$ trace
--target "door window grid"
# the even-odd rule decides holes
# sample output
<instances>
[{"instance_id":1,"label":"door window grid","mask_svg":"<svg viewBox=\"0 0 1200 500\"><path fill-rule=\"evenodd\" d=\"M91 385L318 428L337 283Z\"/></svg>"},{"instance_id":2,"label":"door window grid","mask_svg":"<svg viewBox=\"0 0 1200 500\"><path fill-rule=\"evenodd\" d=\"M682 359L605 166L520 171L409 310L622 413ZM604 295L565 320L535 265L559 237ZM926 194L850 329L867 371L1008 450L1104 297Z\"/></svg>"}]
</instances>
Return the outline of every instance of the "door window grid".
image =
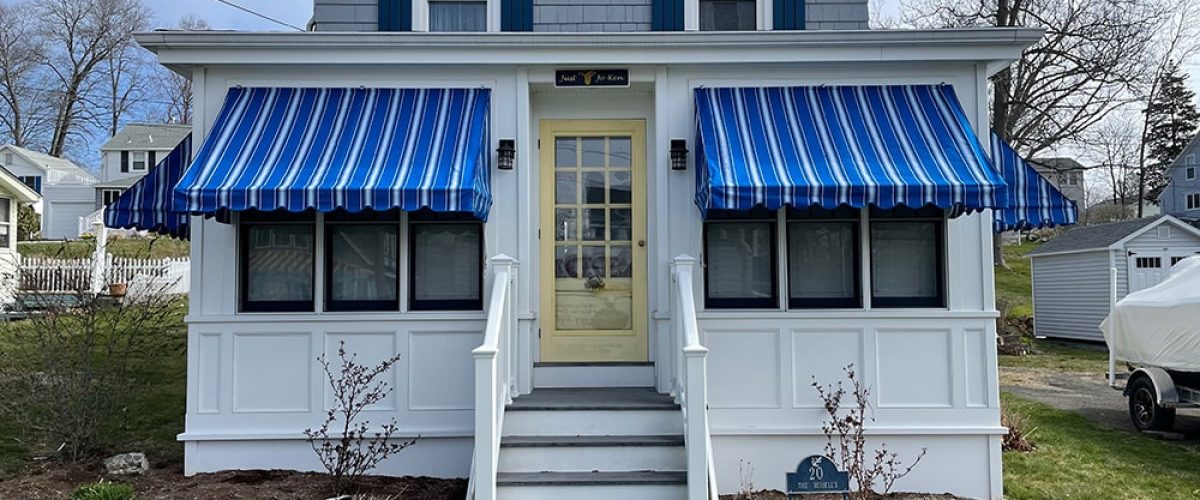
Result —
<instances>
[{"instance_id":1,"label":"door window grid","mask_svg":"<svg viewBox=\"0 0 1200 500\"><path fill-rule=\"evenodd\" d=\"M571 136L555 138L555 229L556 278L603 279L632 277L632 245L633 241L631 150L631 137L604 137Z\"/></svg>"},{"instance_id":2,"label":"door window grid","mask_svg":"<svg viewBox=\"0 0 1200 500\"><path fill-rule=\"evenodd\" d=\"M1161 257L1137 257L1135 260L1135 267L1140 269L1157 268L1162 268L1162 261Z\"/></svg>"}]
</instances>

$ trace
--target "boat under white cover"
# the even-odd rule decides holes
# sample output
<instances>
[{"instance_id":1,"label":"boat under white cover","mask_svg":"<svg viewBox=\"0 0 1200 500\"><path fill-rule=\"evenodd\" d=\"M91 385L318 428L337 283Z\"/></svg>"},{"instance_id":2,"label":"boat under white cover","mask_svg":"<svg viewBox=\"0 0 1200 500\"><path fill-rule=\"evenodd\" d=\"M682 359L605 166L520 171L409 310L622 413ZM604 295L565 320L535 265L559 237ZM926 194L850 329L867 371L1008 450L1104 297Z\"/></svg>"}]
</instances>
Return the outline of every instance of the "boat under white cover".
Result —
<instances>
[{"instance_id":1,"label":"boat under white cover","mask_svg":"<svg viewBox=\"0 0 1200 500\"><path fill-rule=\"evenodd\" d=\"M1200 255L1182 260L1171 268L1166 279L1156 286L1132 293L1117 303L1115 309L1101 324L1106 342L1114 352L1117 359L1140 365L1154 366L1173 371L1200 372Z\"/></svg>"}]
</instances>

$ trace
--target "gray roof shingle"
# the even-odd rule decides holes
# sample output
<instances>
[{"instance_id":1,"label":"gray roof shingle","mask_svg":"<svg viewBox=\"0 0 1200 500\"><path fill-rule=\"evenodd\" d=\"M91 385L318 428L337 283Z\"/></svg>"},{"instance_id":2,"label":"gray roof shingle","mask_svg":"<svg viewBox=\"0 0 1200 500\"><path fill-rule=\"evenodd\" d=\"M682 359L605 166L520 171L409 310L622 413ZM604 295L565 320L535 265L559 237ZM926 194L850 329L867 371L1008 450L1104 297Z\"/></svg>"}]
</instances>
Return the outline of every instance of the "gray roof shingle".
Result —
<instances>
[{"instance_id":1,"label":"gray roof shingle","mask_svg":"<svg viewBox=\"0 0 1200 500\"><path fill-rule=\"evenodd\" d=\"M134 123L126 126L102 146L100 150L170 150L180 143L191 131L191 126L185 125L145 124Z\"/></svg>"},{"instance_id":2,"label":"gray roof shingle","mask_svg":"<svg viewBox=\"0 0 1200 500\"><path fill-rule=\"evenodd\" d=\"M1050 240L1025 255L1035 256L1053 253L1104 249L1133 233L1160 219L1162 217L1148 217L1139 219L1079 227L1073 228Z\"/></svg>"}]
</instances>

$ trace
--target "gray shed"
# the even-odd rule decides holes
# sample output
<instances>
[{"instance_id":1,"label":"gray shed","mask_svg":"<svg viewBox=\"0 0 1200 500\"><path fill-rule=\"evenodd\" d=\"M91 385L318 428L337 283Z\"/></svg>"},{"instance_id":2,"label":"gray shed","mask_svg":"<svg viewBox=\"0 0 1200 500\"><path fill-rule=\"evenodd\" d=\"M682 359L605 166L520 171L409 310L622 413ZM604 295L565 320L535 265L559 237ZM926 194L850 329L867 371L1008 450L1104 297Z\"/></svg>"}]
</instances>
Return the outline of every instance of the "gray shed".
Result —
<instances>
[{"instance_id":1,"label":"gray shed","mask_svg":"<svg viewBox=\"0 0 1200 500\"><path fill-rule=\"evenodd\" d=\"M1172 265L1184 258L1200 252L1200 230L1172 216L1156 217L1074 228L1045 243L1027 255L1031 260L1035 335L1080 340L1104 341L1099 325L1109 312L1110 300L1110 269L1116 268L1116 286L1118 299L1131 292L1150 287L1160 282Z\"/></svg>"}]
</instances>

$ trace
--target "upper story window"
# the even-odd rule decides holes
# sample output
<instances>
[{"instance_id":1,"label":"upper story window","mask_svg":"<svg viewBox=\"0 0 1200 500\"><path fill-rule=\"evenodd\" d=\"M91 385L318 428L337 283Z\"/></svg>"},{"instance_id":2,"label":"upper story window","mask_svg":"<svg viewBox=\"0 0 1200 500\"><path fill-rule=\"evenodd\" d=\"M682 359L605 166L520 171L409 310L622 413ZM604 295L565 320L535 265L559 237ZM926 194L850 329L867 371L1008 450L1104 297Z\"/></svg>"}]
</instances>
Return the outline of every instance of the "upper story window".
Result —
<instances>
[{"instance_id":1,"label":"upper story window","mask_svg":"<svg viewBox=\"0 0 1200 500\"><path fill-rule=\"evenodd\" d=\"M487 30L487 13L488 9L486 0L469 1L455 0L429 0L429 32L481 32Z\"/></svg>"},{"instance_id":2,"label":"upper story window","mask_svg":"<svg viewBox=\"0 0 1200 500\"><path fill-rule=\"evenodd\" d=\"M40 194L42 186L42 180L41 176L17 176L18 180L35 191Z\"/></svg>"},{"instance_id":3,"label":"upper story window","mask_svg":"<svg viewBox=\"0 0 1200 500\"><path fill-rule=\"evenodd\" d=\"M146 156L146 152L142 151L131 152L131 169L135 171L142 171L146 170L147 166Z\"/></svg>"},{"instance_id":4,"label":"upper story window","mask_svg":"<svg viewBox=\"0 0 1200 500\"><path fill-rule=\"evenodd\" d=\"M5 156L5 166L12 166L14 162L14 157L13 153L6 153Z\"/></svg>"},{"instance_id":5,"label":"upper story window","mask_svg":"<svg viewBox=\"0 0 1200 500\"><path fill-rule=\"evenodd\" d=\"M1071 186L1079 186L1082 175L1079 171L1069 171L1066 175L1066 185Z\"/></svg>"},{"instance_id":6,"label":"upper story window","mask_svg":"<svg viewBox=\"0 0 1200 500\"><path fill-rule=\"evenodd\" d=\"M1186 167L1185 174L1186 180L1194 180L1196 177L1196 167Z\"/></svg>"},{"instance_id":7,"label":"upper story window","mask_svg":"<svg viewBox=\"0 0 1200 500\"><path fill-rule=\"evenodd\" d=\"M1191 210L1200 209L1200 193L1194 193L1186 195L1186 202L1187 210Z\"/></svg>"},{"instance_id":8,"label":"upper story window","mask_svg":"<svg viewBox=\"0 0 1200 500\"><path fill-rule=\"evenodd\" d=\"M757 0L699 0L699 7L700 29L704 31L752 31L757 29Z\"/></svg>"}]
</instances>

